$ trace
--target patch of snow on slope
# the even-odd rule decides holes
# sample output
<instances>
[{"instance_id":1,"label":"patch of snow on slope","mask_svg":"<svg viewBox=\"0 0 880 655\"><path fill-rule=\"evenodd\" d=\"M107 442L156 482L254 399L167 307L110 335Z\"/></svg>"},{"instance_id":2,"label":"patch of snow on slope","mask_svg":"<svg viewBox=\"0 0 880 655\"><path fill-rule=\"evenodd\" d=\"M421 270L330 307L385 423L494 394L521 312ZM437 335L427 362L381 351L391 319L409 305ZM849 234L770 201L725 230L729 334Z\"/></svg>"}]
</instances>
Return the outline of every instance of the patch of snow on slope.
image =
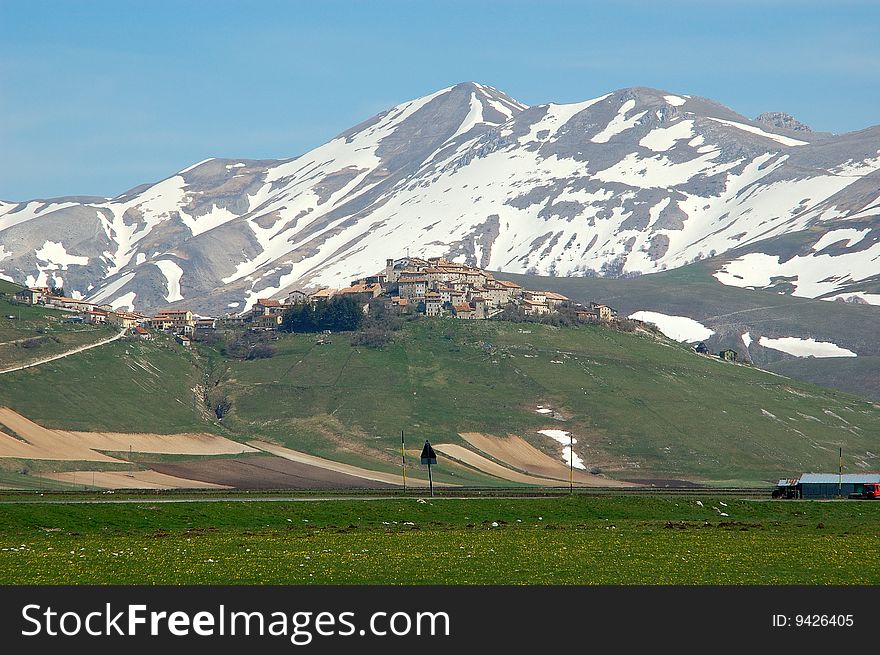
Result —
<instances>
[{"instance_id":1,"label":"patch of snow on slope","mask_svg":"<svg viewBox=\"0 0 880 655\"><path fill-rule=\"evenodd\" d=\"M581 457L571 451L571 444L577 444L578 440L570 438L570 432L553 429L547 429L545 430L539 430L538 433L549 437L563 445L563 459L567 465L571 466L578 469L585 470L586 468Z\"/></svg>"},{"instance_id":2,"label":"patch of snow on slope","mask_svg":"<svg viewBox=\"0 0 880 655\"><path fill-rule=\"evenodd\" d=\"M136 297L136 293L132 291L122 295L117 298L110 303L112 308L115 310L126 307L133 311L135 308L134 302Z\"/></svg>"},{"instance_id":3,"label":"patch of snow on slope","mask_svg":"<svg viewBox=\"0 0 880 655\"><path fill-rule=\"evenodd\" d=\"M715 151L684 162L674 163L663 155L647 158L640 157L635 153L631 153L615 164L595 174L596 179L606 182L615 182L645 188L657 187L664 188L683 184L698 174L702 174L708 177L726 171L739 165L741 160L721 164L713 163L719 153Z\"/></svg>"},{"instance_id":4,"label":"patch of snow on slope","mask_svg":"<svg viewBox=\"0 0 880 655\"><path fill-rule=\"evenodd\" d=\"M640 140L639 145L646 147L656 152L663 152L668 150L673 147L678 140L692 137L694 120L684 120L665 128L656 128Z\"/></svg>"},{"instance_id":5,"label":"patch of snow on slope","mask_svg":"<svg viewBox=\"0 0 880 655\"><path fill-rule=\"evenodd\" d=\"M640 311L630 314L629 318L653 324L666 336L680 342L696 342L705 340L713 335L714 331L695 320L688 317L662 314L657 312L647 311Z\"/></svg>"},{"instance_id":6,"label":"patch of snow on slope","mask_svg":"<svg viewBox=\"0 0 880 655\"><path fill-rule=\"evenodd\" d=\"M791 147L799 146L808 144L808 142L803 141L768 132L753 126L737 122L711 117L705 117L710 120L730 126L754 134L771 139L783 145Z\"/></svg>"},{"instance_id":7,"label":"patch of snow on slope","mask_svg":"<svg viewBox=\"0 0 880 655\"><path fill-rule=\"evenodd\" d=\"M752 341L752 339L750 333L751 332L747 332L742 335L742 339L745 346L747 348L751 345Z\"/></svg>"},{"instance_id":8,"label":"patch of snow on slope","mask_svg":"<svg viewBox=\"0 0 880 655\"><path fill-rule=\"evenodd\" d=\"M880 257L880 242L870 248L855 252L846 252L835 256L819 254L804 255L792 258L783 263L779 257L760 253L749 253L729 262L713 274L722 285L759 288L769 286L773 277L783 277L791 279L796 288L791 295L812 298L833 293L846 284L861 281L877 274L877 262Z\"/></svg>"},{"instance_id":9,"label":"patch of snow on slope","mask_svg":"<svg viewBox=\"0 0 880 655\"><path fill-rule=\"evenodd\" d=\"M180 171L179 170L179 174L185 173L190 171L212 160L214 158L208 158L198 162Z\"/></svg>"},{"instance_id":10,"label":"patch of snow on slope","mask_svg":"<svg viewBox=\"0 0 880 655\"><path fill-rule=\"evenodd\" d=\"M67 270L68 265L88 265L89 261L89 257L72 255L68 254L63 244L47 240L41 248L35 251L35 255L37 259L50 264L46 270Z\"/></svg>"},{"instance_id":11,"label":"patch of snow on slope","mask_svg":"<svg viewBox=\"0 0 880 655\"><path fill-rule=\"evenodd\" d=\"M829 246L842 240L846 241L843 247L850 247L860 242L867 234L871 232L871 228L866 228L863 230L858 230L850 228L833 230L823 235L816 243L813 247L814 252L818 252Z\"/></svg>"},{"instance_id":12,"label":"patch of snow on slope","mask_svg":"<svg viewBox=\"0 0 880 655\"><path fill-rule=\"evenodd\" d=\"M637 122L647 113L646 111L640 112L627 120L626 114L635 107L635 100L627 100L620 108L618 112L615 116L607 125L604 129L592 137L591 141L595 143L606 143L614 136L634 127Z\"/></svg>"},{"instance_id":13,"label":"patch of snow on slope","mask_svg":"<svg viewBox=\"0 0 880 655\"><path fill-rule=\"evenodd\" d=\"M825 300L838 300L851 302L855 299L859 299L870 305L880 305L880 294L874 294L863 292L853 292L849 293L838 294Z\"/></svg>"},{"instance_id":14,"label":"patch of snow on slope","mask_svg":"<svg viewBox=\"0 0 880 655\"><path fill-rule=\"evenodd\" d=\"M208 213L195 217L190 216L182 211L179 212L181 220L190 230L194 237L239 217L227 209L219 207L215 204Z\"/></svg>"},{"instance_id":15,"label":"patch of snow on slope","mask_svg":"<svg viewBox=\"0 0 880 655\"><path fill-rule=\"evenodd\" d=\"M0 231L1 231L32 219L58 210L78 205L72 202L54 203L47 203L43 201L31 201L22 209L13 213L11 211L0 215ZM14 204L10 209L19 206Z\"/></svg>"},{"instance_id":16,"label":"patch of snow on slope","mask_svg":"<svg viewBox=\"0 0 880 655\"><path fill-rule=\"evenodd\" d=\"M799 357L814 357L818 358L841 357L857 357L856 353L845 348L838 346L832 342L817 341L811 337L807 339L795 337L771 338L761 336L758 341L759 345Z\"/></svg>"},{"instance_id":17,"label":"patch of snow on slope","mask_svg":"<svg viewBox=\"0 0 880 655\"><path fill-rule=\"evenodd\" d=\"M686 99L678 96L672 95L667 95L663 97L666 101L666 102L673 106L681 106L686 103Z\"/></svg>"},{"instance_id":18,"label":"patch of snow on slope","mask_svg":"<svg viewBox=\"0 0 880 655\"><path fill-rule=\"evenodd\" d=\"M456 131L447 141L453 140L460 135L464 134L477 125L483 123L483 107L481 103L477 98L475 93L471 92L469 103L469 111Z\"/></svg>"},{"instance_id":19,"label":"patch of snow on slope","mask_svg":"<svg viewBox=\"0 0 880 655\"><path fill-rule=\"evenodd\" d=\"M107 299L111 297L134 277L135 273L133 270L125 273L115 280L101 289L95 294L89 297L89 301L98 304L103 304Z\"/></svg>"},{"instance_id":20,"label":"patch of snow on slope","mask_svg":"<svg viewBox=\"0 0 880 655\"><path fill-rule=\"evenodd\" d=\"M166 278L168 294L165 296L167 303L175 302L183 299L180 289L180 282L183 272L182 268L175 262L168 260L160 260L153 263L157 266Z\"/></svg>"},{"instance_id":21,"label":"patch of snow on slope","mask_svg":"<svg viewBox=\"0 0 880 655\"><path fill-rule=\"evenodd\" d=\"M540 120L530 126L530 132L518 140L521 145L538 140L538 133L544 131L554 135L576 115L612 95L607 94L581 103L561 104L549 103L546 107L546 113Z\"/></svg>"}]
</instances>

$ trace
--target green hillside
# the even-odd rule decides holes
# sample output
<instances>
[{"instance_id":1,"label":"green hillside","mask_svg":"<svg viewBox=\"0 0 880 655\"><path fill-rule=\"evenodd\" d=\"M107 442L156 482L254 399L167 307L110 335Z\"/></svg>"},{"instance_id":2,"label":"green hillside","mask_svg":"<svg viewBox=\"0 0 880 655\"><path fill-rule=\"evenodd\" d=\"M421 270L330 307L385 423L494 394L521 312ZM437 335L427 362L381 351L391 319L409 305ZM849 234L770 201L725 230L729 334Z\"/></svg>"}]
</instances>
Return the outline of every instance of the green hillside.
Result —
<instances>
[{"instance_id":1,"label":"green hillside","mask_svg":"<svg viewBox=\"0 0 880 655\"><path fill-rule=\"evenodd\" d=\"M871 459L880 429L880 409L871 403L747 367L700 356L676 344L596 326L561 328L531 324L429 320L412 323L382 350L350 346L347 335L333 335L333 344L317 346L312 335L285 335L277 343L279 353L272 359L231 363L222 386L232 400L232 412L224 421L234 432L256 434L323 454L347 452L390 458L396 453L401 428L415 440L461 443L458 432L516 433L558 458L560 445L536 432L548 428L572 431L586 463L623 478L690 477L714 480L771 480L792 471L829 469L836 465L837 446L843 446L854 464L856 458L876 468ZM555 408L564 420L549 419L535 411L539 404Z\"/></svg>"},{"instance_id":2,"label":"green hillside","mask_svg":"<svg viewBox=\"0 0 880 655\"><path fill-rule=\"evenodd\" d=\"M464 444L458 433L517 434L559 460L561 445L537 431L556 428L573 433L586 466L626 479L683 478L711 481L767 481L802 471L834 469L842 445L849 471L875 469L880 409L873 403L744 366L694 354L687 348L653 336L625 333L594 325L562 328L535 324L438 319L410 322L382 349L351 345L349 334L332 334L332 343L319 345L315 334L278 335L273 358L250 361L225 359L221 343L190 353L169 339L147 342L121 341L38 367L0 376L0 402L49 427L95 430L169 432L206 430L244 440L263 437L310 453L393 471L399 462L400 431L404 429L410 449L423 442ZM204 383L213 399L223 397L231 403L230 412L219 422L203 403ZM555 410L554 418L537 412L538 404ZM475 470L470 483L486 482Z\"/></svg>"},{"instance_id":3,"label":"green hillside","mask_svg":"<svg viewBox=\"0 0 880 655\"><path fill-rule=\"evenodd\" d=\"M11 298L21 287L0 279L0 370L47 358L75 348L102 340L113 335L117 331L110 327L69 323L70 313L47 307L16 304L11 302Z\"/></svg>"},{"instance_id":4,"label":"green hillside","mask_svg":"<svg viewBox=\"0 0 880 655\"><path fill-rule=\"evenodd\" d=\"M760 367L824 386L880 400L880 374L864 375L865 365L857 360L880 357L880 307L794 297L769 291L753 290L723 285L711 276L711 265L703 262L668 271L626 279L589 278L561 278L497 274L501 278L513 280L527 288L552 290L563 294L578 302L600 302L610 305L623 316L642 310L689 317L700 322L716 332L706 343L715 351L730 347L743 354L747 351L741 336L748 331L754 340L747 350L749 359ZM757 345L757 336L814 338L818 341L829 341L858 353L858 358L803 359Z\"/></svg>"}]
</instances>

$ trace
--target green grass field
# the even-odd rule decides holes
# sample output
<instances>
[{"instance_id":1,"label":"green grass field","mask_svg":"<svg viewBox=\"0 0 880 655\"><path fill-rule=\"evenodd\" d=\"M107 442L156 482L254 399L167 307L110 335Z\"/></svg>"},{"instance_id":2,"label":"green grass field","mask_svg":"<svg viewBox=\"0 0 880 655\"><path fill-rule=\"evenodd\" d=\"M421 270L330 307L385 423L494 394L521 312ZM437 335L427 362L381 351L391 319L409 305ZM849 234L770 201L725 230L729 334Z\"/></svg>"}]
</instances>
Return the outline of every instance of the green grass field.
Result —
<instances>
[{"instance_id":1,"label":"green grass field","mask_svg":"<svg viewBox=\"0 0 880 655\"><path fill-rule=\"evenodd\" d=\"M153 503L149 499L129 504L49 504L38 502L0 505L0 584L823 584L880 584L880 552L875 548L880 531L880 505L870 503L737 500L729 497L704 495L656 497L585 496L537 499L397 499L278 502Z\"/></svg>"},{"instance_id":2,"label":"green grass field","mask_svg":"<svg viewBox=\"0 0 880 655\"><path fill-rule=\"evenodd\" d=\"M109 337L116 333L114 327L76 324L66 320L73 314L48 307L23 305L11 303L9 299L20 287L0 279L0 293L6 293L7 297L0 297L0 370L33 361L50 357L83 345L96 342Z\"/></svg>"}]
</instances>

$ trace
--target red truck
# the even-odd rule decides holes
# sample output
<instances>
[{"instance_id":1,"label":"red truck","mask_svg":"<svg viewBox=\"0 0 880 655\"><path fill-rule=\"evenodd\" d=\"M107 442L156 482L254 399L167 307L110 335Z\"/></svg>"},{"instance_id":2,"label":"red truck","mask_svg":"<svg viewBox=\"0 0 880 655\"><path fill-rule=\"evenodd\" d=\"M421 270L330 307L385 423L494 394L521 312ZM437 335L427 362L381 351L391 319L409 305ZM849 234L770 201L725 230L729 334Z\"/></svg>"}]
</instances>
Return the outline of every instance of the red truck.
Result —
<instances>
[{"instance_id":1,"label":"red truck","mask_svg":"<svg viewBox=\"0 0 880 655\"><path fill-rule=\"evenodd\" d=\"M880 483L864 483L860 492L856 492L849 495L849 499L863 499L880 500Z\"/></svg>"}]
</instances>

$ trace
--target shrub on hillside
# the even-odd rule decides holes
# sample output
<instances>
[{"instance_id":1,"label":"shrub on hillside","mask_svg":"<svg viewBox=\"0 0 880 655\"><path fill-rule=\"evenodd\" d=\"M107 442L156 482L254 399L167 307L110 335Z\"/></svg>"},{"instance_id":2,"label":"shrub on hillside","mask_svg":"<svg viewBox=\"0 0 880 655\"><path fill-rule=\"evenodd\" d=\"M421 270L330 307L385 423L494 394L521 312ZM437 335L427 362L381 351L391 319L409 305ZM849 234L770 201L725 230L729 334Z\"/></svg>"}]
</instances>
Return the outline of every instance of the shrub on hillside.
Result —
<instances>
[{"instance_id":1,"label":"shrub on hillside","mask_svg":"<svg viewBox=\"0 0 880 655\"><path fill-rule=\"evenodd\" d=\"M363 346L375 348L380 348L386 345L392 341L392 336L390 332L376 329L363 330L356 333L351 337L351 346Z\"/></svg>"}]
</instances>

